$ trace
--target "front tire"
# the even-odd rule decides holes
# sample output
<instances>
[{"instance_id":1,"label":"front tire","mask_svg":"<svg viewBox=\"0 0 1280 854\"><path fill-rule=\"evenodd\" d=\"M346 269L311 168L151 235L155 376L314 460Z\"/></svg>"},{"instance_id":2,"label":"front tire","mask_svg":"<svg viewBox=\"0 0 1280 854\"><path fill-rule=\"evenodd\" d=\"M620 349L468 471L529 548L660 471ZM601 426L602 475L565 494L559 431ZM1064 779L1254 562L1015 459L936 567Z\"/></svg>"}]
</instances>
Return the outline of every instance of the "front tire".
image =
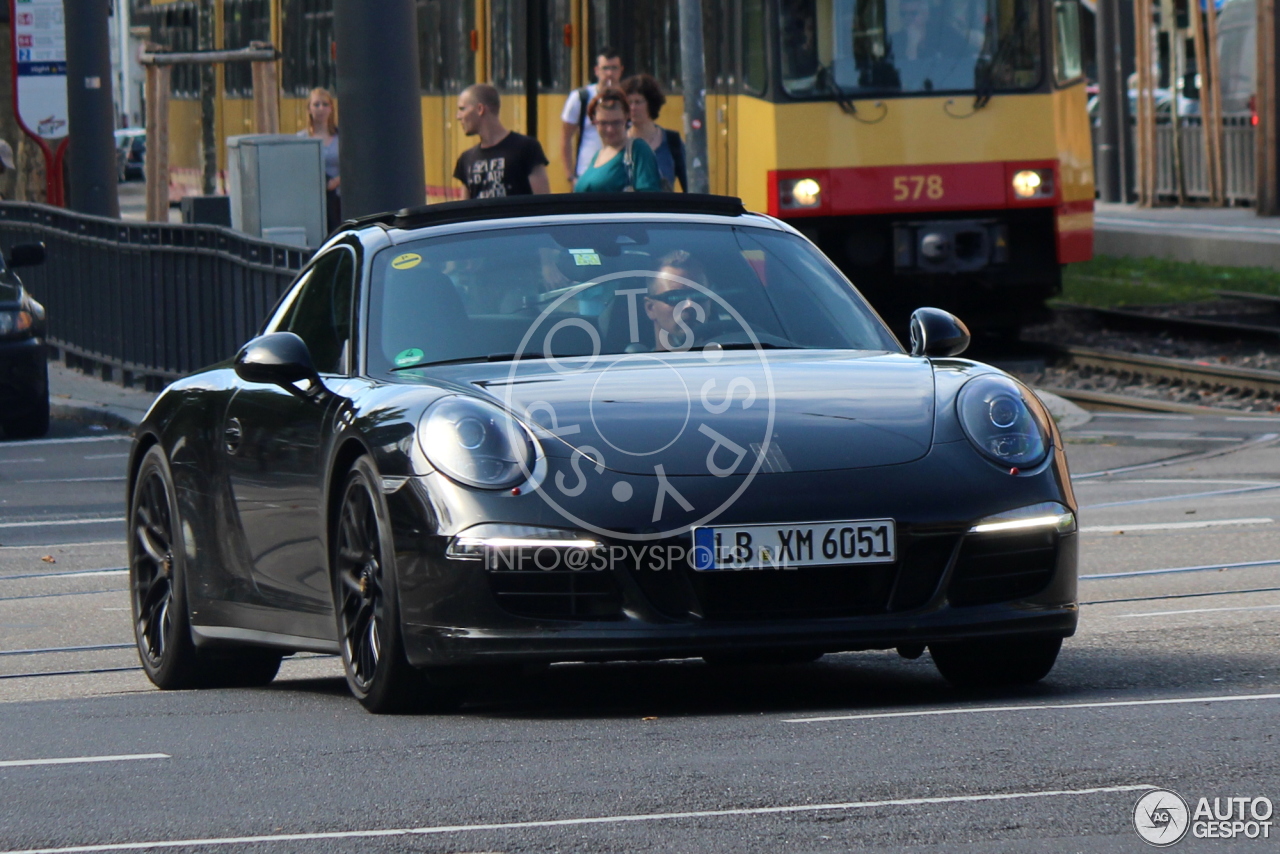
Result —
<instances>
[{"instance_id":1,"label":"front tire","mask_svg":"<svg viewBox=\"0 0 1280 854\"><path fill-rule=\"evenodd\" d=\"M379 714L408 712L449 705L447 697L407 660L404 646L387 514L372 461L366 456L356 460L346 478L340 495L331 542L331 567L338 635L345 675L352 694L368 711Z\"/></svg>"},{"instance_id":2,"label":"front tire","mask_svg":"<svg viewBox=\"0 0 1280 854\"><path fill-rule=\"evenodd\" d=\"M954 686L961 688L981 688L1004 687L1030 684L1041 680L1053 669L1062 644L1062 638L1028 637L1011 637L930 644L929 649L935 665L943 677Z\"/></svg>"}]
</instances>

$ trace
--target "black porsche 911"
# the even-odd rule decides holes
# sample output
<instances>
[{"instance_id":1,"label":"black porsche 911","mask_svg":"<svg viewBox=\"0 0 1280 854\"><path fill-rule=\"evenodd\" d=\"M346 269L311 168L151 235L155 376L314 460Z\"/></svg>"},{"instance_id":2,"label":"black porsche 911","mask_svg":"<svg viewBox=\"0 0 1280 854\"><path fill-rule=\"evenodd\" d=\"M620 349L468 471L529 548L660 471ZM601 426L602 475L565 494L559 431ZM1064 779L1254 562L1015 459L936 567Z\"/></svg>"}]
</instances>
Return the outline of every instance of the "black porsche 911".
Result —
<instances>
[{"instance_id":1,"label":"black porsche 911","mask_svg":"<svg viewBox=\"0 0 1280 854\"><path fill-rule=\"evenodd\" d=\"M436 205L350 222L317 253L254 338L232 359L171 384L136 431L128 489L131 590L138 648L146 672L160 688L267 683L285 655L304 650L341 654L351 692L372 712L443 702L472 676L551 662L702 657L711 663L810 661L827 652L893 648L910 658L929 650L942 675L957 685L1008 685L1044 678L1077 623L1075 505L1059 433L1034 393L996 368L956 357L970 340L962 322L934 308L915 312L909 354L831 262L792 228L723 197L667 194L492 199Z\"/></svg>"}]
</instances>

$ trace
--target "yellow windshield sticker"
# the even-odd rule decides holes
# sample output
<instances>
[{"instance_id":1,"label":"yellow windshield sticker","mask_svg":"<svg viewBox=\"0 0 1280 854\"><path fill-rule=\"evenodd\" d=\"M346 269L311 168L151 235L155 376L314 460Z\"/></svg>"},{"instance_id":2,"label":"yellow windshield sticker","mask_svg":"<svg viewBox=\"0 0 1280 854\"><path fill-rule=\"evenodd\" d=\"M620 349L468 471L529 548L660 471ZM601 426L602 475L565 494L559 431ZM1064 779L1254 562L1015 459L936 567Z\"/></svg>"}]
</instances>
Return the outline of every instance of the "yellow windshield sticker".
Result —
<instances>
[{"instance_id":1,"label":"yellow windshield sticker","mask_svg":"<svg viewBox=\"0 0 1280 854\"><path fill-rule=\"evenodd\" d=\"M587 248L588 249L570 249L569 251L577 266L598 266L602 263L599 255L595 250Z\"/></svg>"},{"instance_id":2,"label":"yellow windshield sticker","mask_svg":"<svg viewBox=\"0 0 1280 854\"><path fill-rule=\"evenodd\" d=\"M393 269L401 270L405 270L413 268L419 265L422 260L421 256L415 253L406 253L396 257L392 262Z\"/></svg>"}]
</instances>

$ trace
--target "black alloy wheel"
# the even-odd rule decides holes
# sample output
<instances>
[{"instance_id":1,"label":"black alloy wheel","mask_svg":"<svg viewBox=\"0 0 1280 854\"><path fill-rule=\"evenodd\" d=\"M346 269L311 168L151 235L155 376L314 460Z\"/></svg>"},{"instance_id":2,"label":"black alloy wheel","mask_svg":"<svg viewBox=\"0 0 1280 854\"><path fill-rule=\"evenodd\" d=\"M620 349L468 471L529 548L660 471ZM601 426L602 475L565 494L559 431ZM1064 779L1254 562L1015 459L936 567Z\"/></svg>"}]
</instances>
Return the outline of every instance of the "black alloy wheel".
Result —
<instances>
[{"instance_id":1,"label":"black alloy wheel","mask_svg":"<svg viewBox=\"0 0 1280 854\"><path fill-rule=\"evenodd\" d=\"M194 688L201 674L187 619L185 597L179 577L180 549L175 547L178 515L167 461L161 449L157 446L151 448L143 458L134 486L129 519L129 562L131 601L136 643L143 668L152 682L162 689Z\"/></svg>"},{"instance_id":2,"label":"black alloy wheel","mask_svg":"<svg viewBox=\"0 0 1280 854\"><path fill-rule=\"evenodd\" d=\"M943 677L954 686L961 688L991 688L1030 684L1041 680L1053 669L1062 644L1062 638L1012 636L999 638L930 644L929 649L935 665Z\"/></svg>"},{"instance_id":3,"label":"black alloy wheel","mask_svg":"<svg viewBox=\"0 0 1280 854\"><path fill-rule=\"evenodd\" d=\"M333 527L331 558L338 636L345 673L351 692L366 709L377 714L425 710L434 706L448 705L443 691L407 662L402 638L395 573L388 559L392 555L385 520L387 516L377 485L379 481L370 458L364 456L355 461L345 480Z\"/></svg>"},{"instance_id":4,"label":"black alloy wheel","mask_svg":"<svg viewBox=\"0 0 1280 854\"><path fill-rule=\"evenodd\" d=\"M135 480L129 518L128 551L132 613L138 656L149 679L160 689L182 689L202 687L250 687L268 684L279 671L281 652L249 648L197 651L192 639L186 594L185 553L181 539L180 517L168 461L159 446L154 446L145 454Z\"/></svg>"}]
</instances>

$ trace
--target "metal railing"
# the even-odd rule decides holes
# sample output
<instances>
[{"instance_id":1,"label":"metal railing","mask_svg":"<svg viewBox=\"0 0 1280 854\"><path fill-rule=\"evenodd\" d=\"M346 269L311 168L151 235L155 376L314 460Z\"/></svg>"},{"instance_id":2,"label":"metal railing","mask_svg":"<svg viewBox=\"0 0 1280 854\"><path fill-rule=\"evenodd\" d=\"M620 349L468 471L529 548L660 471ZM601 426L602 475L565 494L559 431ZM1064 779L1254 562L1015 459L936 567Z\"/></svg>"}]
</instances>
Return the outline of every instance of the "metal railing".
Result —
<instances>
[{"instance_id":1,"label":"metal railing","mask_svg":"<svg viewBox=\"0 0 1280 854\"><path fill-rule=\"evenodd\" d=\"M1224 201L1229 205L1251 205L1257 202L1254 166L1254 150L1255 130L1248 115L1223 117ZM1187 200L1206 201L1210 199L1201 116L1185 116L1180 121L1180 142ZM1178 194L1173 155L1173 125L1166 115L1158 119L1156 130L1157 168L1156 193L1161 199L1176 201Z\"/></svg>"},{"instance_id":2,"label":"metal railing","mask_svg":"<svg viewBox=\"0 0 1280 854\"><path fill-rule=\"evenodd\" d=\"M48 341L75 359L98 364L127 384L142 382L150 387L230 357L256 330L313 250L265 242L219 226L136 223L79 214L41 204L0 202L0 249L6 254L17 244L42 240L47 248L46 264L18 271L26 287L47 309Z\"/></svg>"}]
</instances>

